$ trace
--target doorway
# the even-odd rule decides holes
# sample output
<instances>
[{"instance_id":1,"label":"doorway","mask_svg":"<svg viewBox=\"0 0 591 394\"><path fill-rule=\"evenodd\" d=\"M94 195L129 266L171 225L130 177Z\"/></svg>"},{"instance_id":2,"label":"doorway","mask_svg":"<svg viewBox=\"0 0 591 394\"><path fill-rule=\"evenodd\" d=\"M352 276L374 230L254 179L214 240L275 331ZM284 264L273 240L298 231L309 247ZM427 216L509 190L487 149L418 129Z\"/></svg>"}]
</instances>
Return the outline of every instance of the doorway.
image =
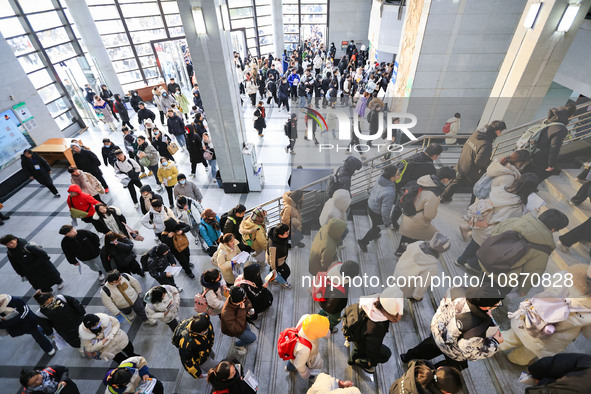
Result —
<instances>
[{"instance_id":1,"label":"doorway","mask_svg":"<svg viewBox=\"0 0 591 394\"><path fill-rule=\"evenodd\" d=\"M190 91L193 85L192 77L193 69L191 58L185 38L162 41L152 41L151 43L156 59L157 65L161 75L167 84L170 78L175 78L175 81L180 84L183 89Z\"/></svg>"}]
</instances>

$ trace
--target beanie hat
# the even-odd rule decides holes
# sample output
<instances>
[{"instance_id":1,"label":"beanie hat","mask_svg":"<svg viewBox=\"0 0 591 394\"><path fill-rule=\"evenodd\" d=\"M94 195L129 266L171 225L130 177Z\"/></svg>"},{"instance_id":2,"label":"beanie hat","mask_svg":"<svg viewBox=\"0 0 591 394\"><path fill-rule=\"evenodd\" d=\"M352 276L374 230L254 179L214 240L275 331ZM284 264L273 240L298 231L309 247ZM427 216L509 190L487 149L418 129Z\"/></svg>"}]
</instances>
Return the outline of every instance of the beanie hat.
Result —
<instances>
[{"instance_id":1,"label":"beanie hat","mask_svg":"<svg viewBox=\"0 0 591 394\"><path fill-rule=\"evenodd\" d=\"M210 322L209 315L205 313L200 313L197 315L193 316L193 321L192 321L190 326L190 330L197 333L205 331L209 326Z\"/></svg>"},{"instance_id":2,"label":"beanie hat","mask_svg":"<svg viewBox=\"0 0 591 394\"><path fill-rule=\"evenodd\" d=\"M307 337L312 340L324 337L328 334L330 327L329 321L327 317L316 314L311 314L306 317L302 323L302 329Z\"/></svg>"},{"instance_id":3,"label":"beanie hat","mask_svg":"<svg viewBox=\"0 0 591 394\"><path fill-rule=\"evenodd\" d=\"M91 329L97 325L100 321L100 319L97 315L93 314L88 314L84 316L82 320L83 324L87 329Z\"/></svg>"},{"instance_id":4,"label":"beanie hat","mask_svg":"<svg viewBox=\"0 0 591 394\"><path fill-rule=\"evenodd\" d=\"M238 304L245 300L246 295L245 290L240 287L236 286L232 286L230 290L230 301L234 304Z\"/></svg>"},{"instance_id":5,"label":"beanie hat","mask_svg":"<svg viewBox=\"0 0 591 394\"><path fill-rule=\"evenodd\" d=\"M403 313L404 302L403 295L402 291L397 287L388 287L380 294L379 299L380 303L385 311L392 315L402 315Z\"/></svg>"},{"instance_id":6,"label":"beanie hat","mask_svg":"<svg viewBox=\"0 0 591 394\"><path fill-rule=\"evenodd\" d=\"M267 213L266 212L265 210L259 207L254 209L250 217L253 222L257 224L263 224Z\"/></svg>"},{"instance_id":7,"label":"beanie hat","mask_svg":"<svg viewBox=\"0 0 591 394\"><path fill-rule=\"evenodd\" d=\"M449 240L447 236L437 231L429 242L429 248L438 253L442 253L446 251L450 248L450 244Z\"/></svg>"},{"instance_id":8,"label":"beanie hat","mask_svg":"<svg viewBox=\"0 0 591 394\"><path fill-rule=\"evenodd\" d=\"M163 256L164 254L165 253L171 249L165 244L161 244L157 247L156 252L159 256Z\"/></svg>"},{"instance_id":9,"label":"beanie hat","mask_svg":"<svg viewBox=\"0 0 591 394\"><path fill-rule=\"evenodd\" d=\"M64 225L60 228L59 233L60 235L64 235L70 232L73 228L73 226L69 225Z\"/></svg>"}]
</instances>

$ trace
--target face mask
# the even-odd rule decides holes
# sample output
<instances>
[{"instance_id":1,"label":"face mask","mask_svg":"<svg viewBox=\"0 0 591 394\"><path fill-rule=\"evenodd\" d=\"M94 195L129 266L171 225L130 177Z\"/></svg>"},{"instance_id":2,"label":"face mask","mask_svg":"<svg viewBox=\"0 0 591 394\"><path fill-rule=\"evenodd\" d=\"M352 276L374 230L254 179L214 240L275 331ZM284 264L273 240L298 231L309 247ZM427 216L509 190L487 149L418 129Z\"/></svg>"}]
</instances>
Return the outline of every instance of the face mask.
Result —
<instances>
[{"instance_id":1,"label":"face mask","mask_svg":"<svg viewBox=\"0 0 591 394\"><path fill-rule=\"evenodd\" d=\"M137 93L132 94L135 96L137 96Z\"/></svg>"},{"instance_id":2,"label":"face mask","mask_svg":"<svg viewBox=\"0 0 591 394\"><path fill-rule=\"evenodd\" d=\"M111 145L108 144L104 144L104 147L108 147Z\"/></svg>"},{"instance_id":3,"label":"face mask","mask_svg":"<svg viewBox=\"0 0 591 394\"><path fill-rule=\"evenodd\" d=\"M168 165L167 164L167 162L164 161L160 163L163 165L164 166Z\"/></svg>"},{"instance_id":4,"label":"face mask","mask_svg":"<svg viewBox=\"0 0 591 394\"><path fill-rule=\"evenodd\" d=\"M162 96L165 97L168 95L165 93L163 93Z\"/></svg>"},{"instance_id":5,"label":"face mask","mask_svg":"<svg viewBox=\"0 0 591 394\"><path fill-rule=\"evenodd\" d=\"M98 324L96 327L92 328L92 330L97 330L101 328L101 325L102 327L100 320Z\"/></svg>"},{"instance_id":6,"label":"face mask","mask_svg":"<svg viewBox=\"0 0 591 394\"><path fill-rule=\"evenodd\" d=\"M186 180L181 180L178 182L182 185L186 184Z\"/></svg>"}]
</instances>

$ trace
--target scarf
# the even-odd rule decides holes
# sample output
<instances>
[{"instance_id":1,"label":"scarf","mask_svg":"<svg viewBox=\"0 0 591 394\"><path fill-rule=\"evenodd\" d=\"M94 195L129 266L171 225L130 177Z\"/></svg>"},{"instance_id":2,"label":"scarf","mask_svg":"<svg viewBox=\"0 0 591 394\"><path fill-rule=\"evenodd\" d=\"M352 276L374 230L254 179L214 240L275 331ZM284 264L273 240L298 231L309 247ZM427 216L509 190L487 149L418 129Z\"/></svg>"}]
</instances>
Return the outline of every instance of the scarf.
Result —
<instances>
[{"instance_id":1,"label":"scarf","mask_svg":"<svg viewBox=\"0 0 591 394\"><path fill-rule=\"evenodd\" d=\"M42 381L41 385L35 388L31 389L27 389L32 392L39 393L54 394L57 389L59 382L53 379L51 375L46 370L37 371L42 375Z\"/></svg>"}]
</instances>

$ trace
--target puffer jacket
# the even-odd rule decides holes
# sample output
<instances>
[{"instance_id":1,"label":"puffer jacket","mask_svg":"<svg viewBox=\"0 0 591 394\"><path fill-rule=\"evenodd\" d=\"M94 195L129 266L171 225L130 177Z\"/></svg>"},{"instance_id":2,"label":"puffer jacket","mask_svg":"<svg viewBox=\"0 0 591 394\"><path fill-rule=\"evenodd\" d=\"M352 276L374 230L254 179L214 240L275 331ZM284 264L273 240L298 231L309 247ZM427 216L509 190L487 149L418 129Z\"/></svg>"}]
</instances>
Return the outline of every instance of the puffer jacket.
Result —
<instances>
[{"instance_id":1,"label":"puffer jacket","mask_svg":"<svg viewBox=\"0 0 591 394\"><path fill-rule=\"evenodd\" d=\"M268 248L266 252L266 262L270 265L272 269L276 270L280 266L284 264L287 258L289 249L288 238L282 238L277 235L275 231L276 227L273 228L268 231Z\"/></svg>"},{"instance_id":2,"label":"puffer jacket","mask_svg":"<svg viewBox=\"0 0 591 394\"><path fill-rule=\"evenodd\" d=\"M355 172L362 168L362 164L361 160L353 156L349 156L345 161L341 167L337 170L336 175L341 189L344 189L350 191L351 187L351 178Z\"/></svg>"},{"instance_id":3,"label":"puffer jacket","mask_svg":"<svg viewBox=\"0 0 591 394\"><path fill-rule=\"evenodd\" d=\"M382 176L380 176L370 194L368 201L368 206L371 211L377 214L381 214L383 223L387 226L391 224L390 214L394 205L396 198L396 192L393 181Z\"/></svg>"},{"instance_id":4,"label":"puffer jacket","mask_svg":"<svg viewBox=\"0 0 591 394\"><path fill-rule=\"evenodd\" d=\"M458 324L457 316L462 313L470 312L481 320L488 321L489 327L496 325L490 316L485 312L469 303L465 298L458 298L452 299L449 292L442 300L431 322L431 331L435 342L443 354L457 361L473 361L492 357L499 349L499 344L495 338L489 337L474 336L467 339L463 337Z\"/></svg>"},{"instance_id":5,"label":"puffer jacket","mask_svg":"<svg viewBox=\"0 0 591 394\"><path fill-rule=\"evenodd\" d=\"M83 350L90 353L99 352L100 359L107 361L112 360L114 356L126 347L129 342L128 336L124 331L120 329L120 324L117 319L102 313L94 314L100 318L101 330L97 336L93 333L82 324L79 326L79 334ZM105 337L104 332L107 327L110 327L110 333ZM107 338L107 342L103 343L103 338Z\"/></svg>"},{"instance_id":6,"label":"puffer jacket","mask_svg":"<svg viewBox=\"0 0 591 394\"><path fill-rule=\"evenodd\" d=\"M77 264L78 260L85 261L92 260L100 255L100 240L97 234L90 231L79 229L74 239L65 235L61 242L61 247L68 262L73 265Z\"/></svg>"},{"instance_id":7,"label":"puffer jacket","mask_svg":"<svg viewBox=\"0 0 591 394\"><path fill-rule=\"evenodd\" d=\"M496 138L496 134L489 126L484 126L473 133L468 139L463 147L457 166L457 172L466 178L472 185L476 183L484 173L491 162L492 148L493 142Z\"/></svg>"},{"instance_id":8,"label":"puffer jacket","mask_svg":"<svg viewBox=\"0 0 591 394\"><path fill-rule=\"evenodd\" d=\"M34 289L45 289L62 282L60 273L52 263L49 256L45 250L39 245L21 238L17 238L17 247L13 249L7 249L7 256L15 272L22 277L26 278Z\"/></svg>"},{"instance_id":9,"label":"puffer jacket","mask_svg":"<svg viewBox=\"0 0 591 394\"><path fill-rule=\"evenodd\" d=\"M416 373L417 375L416 367L424 365L432 369L434 375L436 369L431 362L424 360L412 360L409 364L406 373L392 384L389 391L389 394L443 394L433 383L426 387L422 386L416 379Z\"/></svg>"},{"instance_id":10,"label":"puffer jacket","mask_svg":"<svg viewBox=\"0 0 591 394\"><path fill-rule=\"evenodd\" d=\"M151 229L157 234L162 233L165 229L164 222L172 218L176 220L173 210L163 205L161 212L156 212L151 206L147 213L142 217L141 222L144 227Z\"/></svg>"},{"instance_id":11,"label":"puffer jacket","mask_svg":"<svg viewBox=\"0 0 591 394\"><path fill-rule=\"evenodd\" d=\"M79 186L82 192L90 195L95 196L100 194L104 194L104 189L96 177L91 174L86 172L80 171L80 175L77 176L71 173L71 183Z\"/></svg>"},{"instance_id":12,"label":"puffer jacket","mask_svg":"<svg viewBox=\"0 0 591 394\"><path fill-rule=\"evenodd\" d=\"M361 392L358 388L354 387L343 388L339 388L339 379L333 377L325 373L320 373L316 378L313 385L309 388L306 394L361 394Z\"/></svg>"},{"instance_id":13,"label":"puffer jacket","mask_svg":"<svg viewBox=\"0 0 591 394\"><path fill-rule=\"evenodd\" d=\"M428 286L428 277L436 276L438 272L439 262L438 258L430 253L425 253L425 251L421 246L426 241L418 241L408 245L406 250L399 259L394 270L394 277L398 277L402 276L407 277L408 286L400 287L403 293L405 298L413 297L414 298L422 298L427 290ZM417 281L416 285L423 283L423 287L415 286L410 286L415 282L409 277L420 277L424 280L421 282Z\"/></svg>"},{"instance_id":14,"label":"puffer jacket","mask_svg":"<svg viewBox=\"0 0 591 394\"><path fill-rule=\"evenodd\" d=\"M437 171L434 164L432 159L423 152L418 152L410 157L407 161L408 163L401 178L395 186L398 188L400 188L410 181L414 180L415 181L425 175L435 175Z\"/></svg>"},{"instance_id":15,"label":"puffer jacket","mask_svg":"<svg viewBox=\"0 0 591 394\"><path fill-rule=\"evenodd\" d=\"M37 313L39 317L38 324L42 327L44 334L49 336L54 330L70 344L74 347L80 347L80 341L78 329L86 312L84 306L72 296L58 294L54 297L54 301L48 305L40 307Z\"/></svg>"},{"instance_id":16,"label":"puffer jacket","mask_svg":"<svg viewBox=\"0 0 591 394\"><path fill-rule=\"evenodd\" d=\"M230 285L234 283L235 279L232 269L232 260L241 252L235 241L234 247L230 248L227 244L220 243L216 252L215 253L215 262L218 268L219 267L225 282Z\"/></svg>"},{"instance_id":17,"label":"puffer jacket","mask_svg":"<svg viewBox=\"0 0 591 394\"><path fill-rule=\"evenodd\" d=\"M100 203L90 195L82 192L81 188L76 184L72 184L68 189L68 193L74 192L79 194L71 198L70 194L67 198L67 203L69 208L72 209L73 208L87 212L85 218L89 218L93 216L95 212L95 205Z\"/></svg>"},{"instance_id":18,"label":"puffer jacket","mask_svg":"<svg viewBox=\"0 0 591 394\"><path fill-rule=\"evenodd\" d=\"M501 165L500 162L495 160L489 166L486 171L486 175L491 178L493 178L492 182L491 187L500 186L508 187L512 185L514 181L520 178L521 175L519 170L516 167L509 163L505 165Z\"/></svg>"},{"instance_id":19,"label":"puffer jacket","mask_svg":"<svg viewBox=\"0 0 591 394\"><path fill-rule=\"evenodd\" d=\"M291 361L297 370L301 377L305 379L309 378L312 369L322 369L324 365L323 359L319 353L320 347L319 338L310 339L305 333L302 327L298 332L298 336L307 340L312 344L312 349L298 341L294 349L294 354L295 358ZM296 325L297 328L309 315L305 314L300 319Z\"/></svg>"},{"instance_id":20,"label":"puffer jacket","mask_svg":"<svg viewBox=\"0 0 591 394\"><path fill-rule=\"evenodd\" d=\"M208 246L213 246L218 240L221 235L221 230L216 228L211 224L205 221L206 220L201 220L199 227L199 231L201 236ZM215 221L219 224L219 219L217 215Z\"/></svg>"},{"instance_id":21,"label":"puffer jacket","mask_svg":"<svg viewBox=\"0 0 591 394\"><path fill-rule=\"evenodd\" d=\"M177 263L171 251L163 256L158 256L157 251L158 246L156 246L151 249L148 252L147 267L150 274L155 280L161 279L166 277L165 269L168 267L173 265Z\"/></svg>"},{"instance_id":22,"label":"puffer jacket","mask_svg":"<svg viewBox=\"0 0 591 394\"><path fill-rule=\"evenodd\" d=\"M13 297L7 294L1 294L0 299L5 302L0 307L0 329L6 330L11 337L16 337L30 333L34 330L37 330L38 318L24 301L18 297ZM14 309L9 313L10 308Z\"/></svg>"},{"instance_id":23,"label":"puffer jacket","mask_svg":"<svg viewBox=\"0 0 591 394\"><path fill-rule=\"evenodd\" d=\"M130 308L137 299L142 291L141 285L137 279L130 275L123 273L121 276L121 284L117 286L107 282L101 287L100 294L103 304L113 316L119 314L121 309ZM123 295L123 292L131 302L131 304L127 301Z\"/></svg>"},{"instance_id":24,"label":"puffer jacket","mask_svg":"<svg viewBox=\"0 0 591 394\"><path fill-rule=\"evenodd\" d=\"M245 301L244 307L231 303L228 297L223 307L220 316L222 333L231 337L238 337L243 334L247 327L247 312L253 307L247 297Z\"/></svg>"},{"instance_id":25,"label":"puffer jacket","mask_svg":"<svg viewBox=\"0 0 591 394\"><path fill-rule=\"evenodd\" d=\"M100 256L105 272L109 272L115 269L121 271L125 271L130 264L136 259L136 255L133 249L133 244L131 240L127 239L119 239L116 245L109 243L104 246L101 250Z\"/></svg>"},{"instance_id":26,"label":"puffer jacket","mask_svg":"<svg viewBox=\"0 0 591 394\"><path fill-rule=\"evenodd\" d=\"M242 394L256 394L256 391L251 388L243 379L243 377L238 372L230 379L226 380L222 380L215 375L212 375L211 379L207 381L211 384L214 393Z\"/></svg>"},{"instance_id":27,"label":"puffer jacket","mask_svg":"<svg viewBox=\"0 0 591 394\"><path fill-rule=\"evenodd\" d=\"M540 169L544 169L548 167L555 167L557 163L560 150L564 140L568 133L567 124L569 123L567 110L563 107L551 109L549 112L549 116L545 123L549 124L553 122L563 123L549 126L541 131L538 140L536 147L536 151L532 154L531 159L532 165Z\"/></svg>"},{"instance_id":28,"label":"puffer jacket","mask_svg":"<svg viewBox=\"0 0 591 394\"><path fill-rule=\"evenodd\" d=\"M351 196L349 191L342 189L338 189L333 194L332 198L328 199L324 205L319 218L320 225L322 226L326 225L331 218L336 218L345 221L347 220L347 212L351 203Z\"/></svg>"},{"instance_id":29,"label":"puffer jacket","mask_svg":"<svg viewBox=\"0 0 591 394\"><path fill-rule=\"evenodd\" d=\"M173 162L169 160L166 166L160 165L158 170L157 175L161 183L168 187L172 187L177 184L177 180L178 170L176 166Z\"/></svg>"},{"instance_id":30,"label":"puffer jacket","mask_svg":"<svg viewBox=\"0 0 591 394\"><path fill-rule=\"evenodd\" d=\"M111 228L107 225L107 221L96 211L92 218L92 223L96 230L101 233L106 234L111 231L113 231L122 235L128 236L128 231L126 225L126 218L122 213L120 209L114 206L110 206L107 208L113 209L114 213L109 212L109 215L113 215L113 219L116 224L115 228Z\"/></svg>"},{"instance_id":31,"label":"puffer jacket","mask_svg":"<svg viewBox=\"0 0 591 394\"><path fill-rule=\"evenodd\" d=\"M591 379L591 356L587 354L567 353L556 355L552 357L545 357L530 365L528 369L531 375L540 381L535 385L525 389L525 394L556 394L583 393L589 391L589 382Z\"/></svg>"},{"instance_id":32,"label":"puffer jacket","mask_svg":"<svg viewBox=\"0 0 591 394\"><path fill-rule=\"evenodd\" d=\"M176 287L169 285L161 285L166 291L161 302L154 304L151 300L152 289L148 290L144 297L146 315L147 315L149 319L156 319L161 321L166 324L167 324L178 317L180 308L180 297L178 289Z\"/></svg>"},{"instance_id":33,"label":"puffer jacket","mask_svg":"<svg viewBox=\"0 0 591 394\"><path fill-rule=\"evenodd\" d=\"M199 366L204 363L211 353L215 336L211 322L206 333L202 334L193 332L189 329L192 319L187 319L180 322L173 334L172 341L173 345L179 349L179 355L184 368L188 373L196 379L201 378L203 372L207 373L209 371L202 371Z\"/></svg>"},{"instance_id":34,"label":"puffer jacket","mask_svg":"<svg viewBox=\"0 0 591 394\"><path fill-rule=\"evenodd\" d=\"M499 186L493 186L490 192L489 199L492 204L493 209L488 221L489 225L487 228L472 228L472 237L480 246L491 234L495 225L509 218L521 217L523 214L524 205L523 205L520 197L515 194L508 192L503 185Z\"/></svg>"},{"instance_id":35,"label":"puffer jacket","mask_svg":"<svg viewBox=\"0 0 591 394\"><path fill-rule=\"evenodd\" d=\"M323 310L331 314L341 313L347 306L349 290L349 280L345 277L344 283L341 283L345 291L345 294L336 288L332 289L330 285L327 286L326 291L324 295L325 301L320 301L319 304ZM342 263L334 263L327 272L327 278L335 277L342 278L341 269Z\"/></svg>"},{"instance_id":36,"label":"puffer jacket","mask_svg":"<svg viewBox=\"0 0 591 394\"><path fill-rule=\"evenodd\" d=\"M549 246L553 251L556 247L552 233L537 217L530 213L521 217L511 218L507 219L493 227L491 235L496 235L510 230L518 232L529 242ZM515 272L518 276L521 272L531 274L535 273L542 275L546 269L549 255L537 249L532 248L518 261L514 264L512 269L506 273L509 275ZM522 293L526 293L532 288L531 281L526 280L519 284L523 286L516 288ZM486 271L482 265L480 263L482 269Z\"/></svg>"},{"instance_id":37,"label":"puffer jacket","mask_svg":"<svg viewBox=\"0 0 591 394\"><path fill-rule=\"evenodd\" d=\"M200 282L203 288L203 292L205 292L205 297L210 308L207 313L211 316L220 314L224 304L225 304L226 298L224 294L224 287L221 285L216 289L210 284L204 281L203 276L201 276Z\"/></svg>"},{"instance_id":38,"label":"puffer jacket","mask_svg":"<svg viewBox=\"0 0 591 394\"><path fill-rule=\"evenodd\" d=\"M422 189L417 197L415 201L415 206L417 213L414 217L410 217L403 215L400 227L400 234L416 240L430 240L438 230L431 224L432 220L436 217L440 201L439 195L444 187L435 176L429 175L425 175L416 181L421 187L430 189Z\"/></svg>"},{"instance_id":39,"label":"puffer jacket","mask_svg":"<svg viewBox=\"0 0 591 394\"><path fill-rule=\"evenodd\" d=\"M342 236L346 229L346 222L332 217L326 225L321 227L318 233L317 233L311 246L309 261L309 274L314 275L321 271L326 271L331 264L336 260L336 253L338 244Z\"/></svg>"},{"instance_id":40,"label":"puffer jacket","mask_svg":"<svg viewBox=\"0 0 591 394\"><path fill-rule=\"evenodd\" d=\"M256 251L266 250L268 241L266 231L264 224L260 225L253 222L250 217L243 219L240 224L239 231L244 238L244 234L249 234L254 235L254 240L251 246L252 249Z\"/></svg>"},{"instance_id":41,"label":"puffer jacket","mask_svg":"<svg viewBox=\"0 0 591 394\"><path fill-rule=\"evenodd\" d=\"M296 204L291 197L291 192L284 193L282 198L283 204L283 208L281 212L281 222L297 230L301 231L302 225L302 218L299 209Z\"/></svg>"},{"instance_id":42,"label":"puffer jacket","mask_svg":"<svg viewBox=\"0 0 591 394\"><path fill-rule=\"evenodd\" d=\"M105 390L105 394L127 394L136 393L138 388L143 382L143 376L150 375L150 372L145 358L141 356L134 356L124 360L119 364L118 368L124 368L133 373L132 374L130 382L124 387L115 388L107 385L106 376L103 380L103 384L109 386Z\"/></svg>"}]
</instances>

